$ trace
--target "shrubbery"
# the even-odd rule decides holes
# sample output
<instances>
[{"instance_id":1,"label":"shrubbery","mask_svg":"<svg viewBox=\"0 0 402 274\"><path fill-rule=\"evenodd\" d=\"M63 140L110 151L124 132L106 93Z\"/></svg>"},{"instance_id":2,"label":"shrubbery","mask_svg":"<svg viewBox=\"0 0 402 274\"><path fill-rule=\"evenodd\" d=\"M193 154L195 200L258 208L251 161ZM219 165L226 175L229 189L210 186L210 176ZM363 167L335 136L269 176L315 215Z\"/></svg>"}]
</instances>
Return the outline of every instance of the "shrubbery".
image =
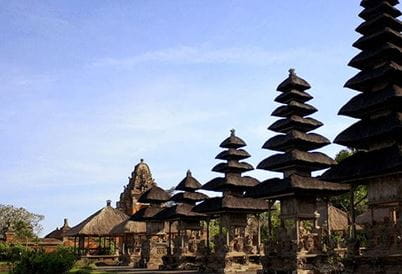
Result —
<instances>
[{"instance_id":1,"label":"shrubbery","mask_svg":"<svg viewBox=\"0 0 402 274\"><path fill-rule=\"evenodd\" d=\"M42 250L35 250L27 248L21 245L9 245L4 243L0 243L0 261L10 262L12 266L11 274L24 274L28 273L33 274L60 274L68 272L73 266L76 261L76 256L71 248L59 247L56 252L50 253L46 253Z\"/></svg>"},{"instance_id":2,"label":"shrubbery","mask_svg":"<svg viewBox=\"0 0 402 274\"><path fill-rule=\"evenodd\" d=\"M41 250L29 250L22 253L20 260L16 262L13 271L10 273L17 274L23 274L27 273L34 274L40 274L44 273L51 274L60 274L65 273L70 270L76 261L76 257L73 252L71 248L60 247L56 252L50 253L46 253Z\"/></svg>"},{"instance_id":3,"label":"shrubbery","mask_svg":"<svg viewBox=\"0 0 402 274\"><path fill-rule=\"evenodd\" d=\"M22 255L23 254L29 250L25 247L19 244L11 245L9 245L5 243L0 243L0 261L14 262L19 261Z\"/></svg>"}]
</instances>

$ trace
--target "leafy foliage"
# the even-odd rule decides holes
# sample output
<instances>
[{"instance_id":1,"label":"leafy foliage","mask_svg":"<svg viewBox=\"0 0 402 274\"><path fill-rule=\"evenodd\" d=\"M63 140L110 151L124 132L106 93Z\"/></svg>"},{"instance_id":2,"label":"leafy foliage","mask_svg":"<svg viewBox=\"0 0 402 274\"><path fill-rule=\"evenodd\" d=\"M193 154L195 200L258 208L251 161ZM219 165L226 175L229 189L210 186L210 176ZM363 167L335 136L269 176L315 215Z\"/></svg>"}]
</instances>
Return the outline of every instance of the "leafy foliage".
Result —
<instances>
[{"instance_id":1,"label":"leafy foliage","mask_svg":"<svg viewBox=\"0 0 402 274\"><path fill-rule=\"evenodd\" d=\"M363 185L355 187L354 194L354 204L355 210L357 215L364 213L368 208L367 193L368 193L367 186ZM331 201L333 205L346 211L350 211L351 207L350 193L345 193L345 194L332 198ZM348 150L344 149L346 150L342 150L336 155L335 160L339 163L341 162L355 153L356 152L352 150Z\"/></svg>"},{"instance_id":2,"label":"leafy foliage","mask_svg":"<svg viewBox=\"0 0 402 274\"><path fill-rule=\"evenodd\" d=\"M44 218L44 216L38 214L32 213L23 208L17 208L11 205L4 205L0 204L0 234L3 234L7 229L10 224L16 233L17 238L25 239L26 238L32 238L36 236L42 229L40 223Z\"/></svg>"},{"instance_id":3,"label":"leafy foliage","mask_svg":"<svg viewBox=\"0 0 402 274\"><path fill-rule=\"evenodd\" d=\"M15 263L15 266L11 273L14 274L24 274L28 273L33 274L40 274L44 273L51 274L58 274L67 273L73 266L76 260L76 256L71 248L61 247L55 252L51 253L46 253L42 250L28 250L23 252L18 262Z\"/></svg>"},{"instance_id":4,"label":"leafy foliage","mask_svg":"<svg viewBox=\"0 0 402 274\"><path fill-rule=\"evenodd\" d=\"M21 255L25 252L29 249L19 244L16 244L10 245L6 243L0 243L0 261L16 262L17 261L21 258Z\"/></svg>"}]
</instances>

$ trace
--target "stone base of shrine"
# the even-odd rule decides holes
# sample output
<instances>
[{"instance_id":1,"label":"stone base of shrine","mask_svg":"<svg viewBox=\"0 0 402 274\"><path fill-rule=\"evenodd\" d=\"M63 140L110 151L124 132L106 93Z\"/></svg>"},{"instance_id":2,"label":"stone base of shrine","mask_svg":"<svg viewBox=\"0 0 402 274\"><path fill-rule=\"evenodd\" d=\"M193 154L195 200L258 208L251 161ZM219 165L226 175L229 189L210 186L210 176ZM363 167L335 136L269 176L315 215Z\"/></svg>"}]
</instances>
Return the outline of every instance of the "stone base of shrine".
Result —
<instances>
[{"instance_id":1,"label":"stone base of shrine","mask_svg":"<svg viewBox=\"0 0 402 274\"><path fill-rule=\"evenodd\" d=\"M361 274L359 273L370 274L398 274L402 273L402 253L400 254L396 254L384 256L362 256L348 257L345 261L345 266L346 270L345 273L356 273Z\"/></svg>"},{"instance_id":2,"label":"stone base of shrine","mask_svg":"<svg viewBox=\"0 0 402 274\"><path fill-rule=\"evenodd\" d=\"M209 273L223 273L227 274L238 273L262 273L262 266L260 263L260 256L255 255L249 256L243 253L239 252L230 252L224 256L220 256L215 254L209 255L204 257L200 268L200 272Z\"/></svg>"},{"instance_id":3,"label":"stone base of shrine","mask_svg":"<svg viewBox=\"0 0 402 274\"><path fill-rule=\"evenodd\" d=\"M261 260L263 266L264 272L262 273L290 273L305 274L328 273L343 273L344 266L341 262L336 259L337 257L331 257L327 255L307 254L297 256L291 255L285 256L287 255L280 256L276 255L264 256Z\"/></svg>"},{"instance_id":4,"label":"stone base of shrine","mask_svg":"<svg viewBox=\"0 0 402 274\"><path fill-rule=\"evenodd\" d=\"M198 256L192 255L182 255L180 256L176 255L168 255L163 257L163 264L162 269L167 270L198 270L201 266L201 264L203 260L203 258Z\"/></svg>"}]
</instances>

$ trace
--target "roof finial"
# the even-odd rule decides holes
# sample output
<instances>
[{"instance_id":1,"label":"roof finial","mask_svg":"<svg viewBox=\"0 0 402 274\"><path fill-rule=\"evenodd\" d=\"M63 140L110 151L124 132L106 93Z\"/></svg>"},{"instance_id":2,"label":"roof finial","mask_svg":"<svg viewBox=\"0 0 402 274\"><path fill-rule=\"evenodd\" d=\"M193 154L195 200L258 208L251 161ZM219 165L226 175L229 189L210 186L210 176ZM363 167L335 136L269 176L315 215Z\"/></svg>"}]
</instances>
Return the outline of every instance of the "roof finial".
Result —
<instances>
[{"instance_id":1,"label":"roof finial","mask_svg":"<svg viewBox=\"0 0 402 274\"><path fill-rule=\"evenodd\" d=\"M144 161L143 157L142 159L141 157L140 162L143 163Z\"/></svg>"},{"instance_id":2,"label":"roof finial","mask_svg":"<svg viewBox=\"0 0 402 274\"><path fill-rule=\"evenodd\" d=\"M109 200L108 200L107 199L106 204L109 208L111 206L111 202L113 201Z\"/></svg>"},{"instance_id":3,"label":"roof finial","mask_svg":"<svg viewBox=\"0 0 402 274\"><path fill-rule=\"evenodd\" d=\"M189 168L187 171L187 177L193 176L192 175L191 171Z\"/></svg>"},{"instance_id":4,"label":"roof finial","mask_svg":"<svg viewBox=\"0 0 402 274\"><path fill-rule=\"evenodd\" d=\"M231 136L235 136L235 129L232 129L230 130Z\"/></svg>"},{"instance_id":5,"label":"roof finial","mask_svg":"<svg viewBox=\"0 0 402 274\"><path fill-rule=\"evenodd\" d=\"M295 70L296 69L293 68L289 69L289 76L296 76Z\"/></svg>"},{"instance_id":6,"label":"roof finial","mask_svg":"<svg viewBox=\"0 0 402 274\"><path fill-rule=\"evenodd\" d=\"M67 227L68 225L68 219L66 218L64 218L64 227Z\"/></svg>"}]
</instances>

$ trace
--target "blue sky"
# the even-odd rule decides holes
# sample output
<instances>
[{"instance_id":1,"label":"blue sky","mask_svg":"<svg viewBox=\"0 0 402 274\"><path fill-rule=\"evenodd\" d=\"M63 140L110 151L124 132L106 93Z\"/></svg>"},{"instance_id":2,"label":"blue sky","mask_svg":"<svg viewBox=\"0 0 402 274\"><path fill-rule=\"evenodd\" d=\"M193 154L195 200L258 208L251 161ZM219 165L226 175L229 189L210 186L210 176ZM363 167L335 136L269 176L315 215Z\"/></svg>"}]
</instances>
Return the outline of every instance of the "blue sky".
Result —
<instances>
[{"instance_id":1,"label":"blue sky","mask_svg":"<svg viewBox=\"0 0 402 274\"><path fill-rule=\"evenodd\" d=\"M358 1L342 0L241 0L176 0L172 1L74 0L63 1L25 0L0 0L0 186L0 202L24 207L47 217L43 223L47 232L60 225L64 217L68 217L72 226L104 205L107 198L116 201L135 164L142 158L150 165L155 179L160 186L167 188L177 184L189 168L202 183L216 176L210 170L216 162L214 158L219 151L218 145L233 127L248 144L247 150L253 155L249 162L255 165L272 153L261 149L262 143L274 134L265 129L275 120L270 114L277 105L272 101L277 94L275 88L288 74L288 69L292 67L313 86L311 92L315 98L312 102L320 111L313 116L326 124L317 131L332 139L353 120L337 116L337 111L354 93L343 88L344 82L356 72L345 65L358 52L350 46L359 36L353 31L360 21L357 15L360 10ZM254 171L250 174L262 179L281 175L262 171ZM332 145L322 150L333 156L341 147Z\"/></svg>"}]
</instances>

